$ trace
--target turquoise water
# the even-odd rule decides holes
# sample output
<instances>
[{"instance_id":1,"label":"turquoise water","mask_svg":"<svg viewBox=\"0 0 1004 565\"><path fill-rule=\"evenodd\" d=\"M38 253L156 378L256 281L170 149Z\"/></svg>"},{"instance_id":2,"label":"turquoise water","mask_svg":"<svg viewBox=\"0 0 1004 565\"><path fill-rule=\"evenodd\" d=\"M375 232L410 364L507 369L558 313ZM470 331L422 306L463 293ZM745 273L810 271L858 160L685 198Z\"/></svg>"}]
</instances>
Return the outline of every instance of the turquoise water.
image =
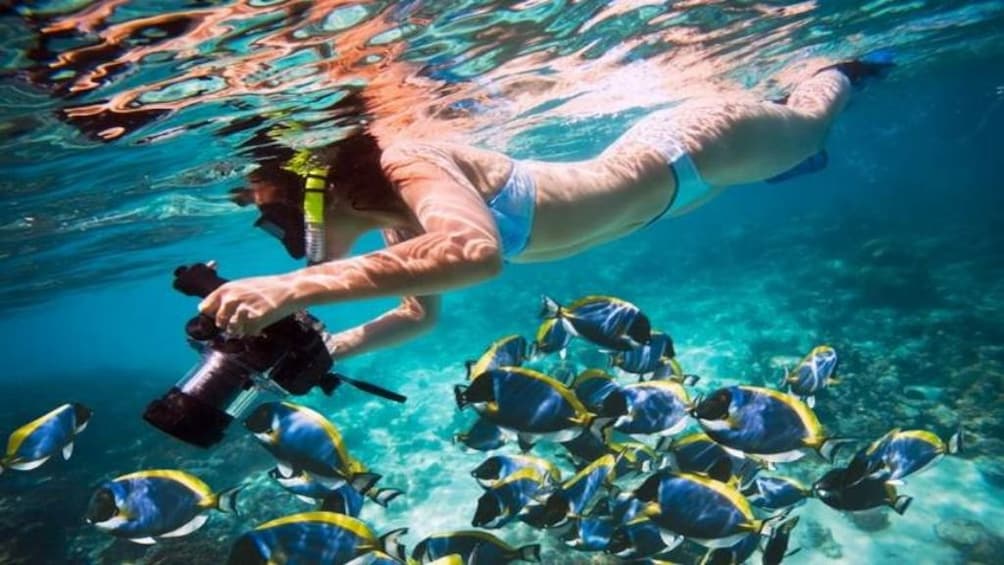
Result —
<instances>
[{"instance_id":1,"label":"turquoise water","mask_svg":"<svg viewBox=\"0 0 1004 565\"><path fill-rule=\"evenodd\" d=\"M307 509L265 475L273 460L236 424L223 444L209 451L189 447L153 429L139 417L147 402L175 383L198 359L185 343L183 329L198 303L171 290L171 273L178 264L215 259L229 278L298 268L276 243L250 226L255 216L223 199L251 161L238 147L250 133L226 131L236 120L265 115L261 128L295 121L313 126L285 139L296 147L335 137L343 123L328 121L322 111L350 85L366 81L398 93L403 103L386 107L392 125L409 134L466 140L524 158L563 160L591 157L648 110L709 90L744 87L767 97L786 90L785 67L813 56L849 56L878 47L894 47L899 65L890 77L857 93L829 137L830 167L784 184L735 188L696 212L563 261L540 265L511 265L494 281L446 295L440 325L414 342L347 361L338 370L406 393L409 403L397 406L343 387L330 399L316 393L296 400L324 412L341 430L352 453L406 494L385 509L369 504L361 515L377 532L407 526L409 548L430 533L469 527L480 489L468 474L486 455L464 452L450 440L473 420L454 406L451 386L464 380L464 361L476 357L496 336L535 331L541 293L566 301L588 294L611 294L630 300L673 336L682 366L701 377L698 393L735 383L773 383L779 369L824 342L840 352L842 382L821 395L815 410L831 434L871 439L896 426L950 433L960 422L968 436L964 455L946 458L899 489L916 499L903 517L887 511L851 518L812 500L800 509L790 563L992 562L1003 550L1004 317L1001 132L1004 121L1004 2L759 3L560 2L355 4L275 2L193 2L170 13L157 2L53 2L26 5L1 17L3 206L0 212L0 320L7 371L0 379L0 431L6 433L65 401L82 401L96 412L69 461L52 461L32 472L0 474L0 563L219 563L237 535L266 520ZM100 482L138 469L181 468L219 489L243 483L240 517L216 514L196 533L148 547L113 538L82 522L88 499ZM575 552L520 523L494 532L512 544L544 543L544 563L614 562L609 556ZM394 303L377 300L314 309L332 330L363 322ZM826 467L809 457L782 470L809 482ZM109 121L65 117L95 106L116 109ZM322 76L312 64L327 59L352 63ZM180 24L140 27L136 23L159 13ZM131 126L104 142L96 133L124 120ZM687 546L677 560L688 562L701 553ZM88 20L104 6L108 19Z\"/></svg>"}]
</instances>

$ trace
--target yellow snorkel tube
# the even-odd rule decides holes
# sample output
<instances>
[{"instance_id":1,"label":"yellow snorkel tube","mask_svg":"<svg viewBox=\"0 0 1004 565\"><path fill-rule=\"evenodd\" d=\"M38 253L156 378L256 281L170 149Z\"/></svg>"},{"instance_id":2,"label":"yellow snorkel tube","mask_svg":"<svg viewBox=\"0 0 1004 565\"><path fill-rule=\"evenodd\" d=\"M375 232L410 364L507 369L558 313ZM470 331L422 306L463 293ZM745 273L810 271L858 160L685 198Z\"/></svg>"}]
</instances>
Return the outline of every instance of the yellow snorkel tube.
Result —
<instances>
[{"instance_id":1,"label":"yellow snorkel tube","mask_svg":"<svg viewBox=\"0 0 1004 565\"><path fill-rule=\"evenodd\" d=\"M305 177L303 204L304 222L305 254L309 264L314 264L322 262L326 259L324 242L325 238L324 219L326 182L329 167L316 166L307 170Z\"/></svg>"}]
</instances>

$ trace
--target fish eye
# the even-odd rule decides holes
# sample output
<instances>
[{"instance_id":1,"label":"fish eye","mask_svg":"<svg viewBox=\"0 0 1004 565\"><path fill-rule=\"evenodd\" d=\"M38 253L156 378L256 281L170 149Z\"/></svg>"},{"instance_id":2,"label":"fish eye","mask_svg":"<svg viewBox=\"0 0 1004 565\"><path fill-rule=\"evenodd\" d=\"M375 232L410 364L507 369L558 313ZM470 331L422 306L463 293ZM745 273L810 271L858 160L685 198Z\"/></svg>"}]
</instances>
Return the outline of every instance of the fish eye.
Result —
<instances>
[{"instance_id":1,"label":"fish eye","mask_svg":"<svg viewBox=\"0 0 1004 565\"><path fill-rule=\"evenodd\" d=\"M106 521L112 518L119 513L115 500L114 494L107 488L101 488L95 493L93 497L87 513L86 520L91 523L98 523Z\"/></svg>"}]
</instances>

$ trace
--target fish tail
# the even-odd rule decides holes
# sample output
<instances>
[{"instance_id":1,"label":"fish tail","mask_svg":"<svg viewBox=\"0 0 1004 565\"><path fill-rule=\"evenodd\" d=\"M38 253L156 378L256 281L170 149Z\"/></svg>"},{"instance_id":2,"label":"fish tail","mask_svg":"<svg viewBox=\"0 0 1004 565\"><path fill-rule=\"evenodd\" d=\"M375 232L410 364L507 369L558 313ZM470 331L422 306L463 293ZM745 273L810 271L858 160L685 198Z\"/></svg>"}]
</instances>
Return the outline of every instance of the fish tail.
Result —
<instances>
[{"instance_id":1,"label":"fish tail","mask_svg":"<svg viewBox=\"0 0 1004 565\"><path fill-rule=\"evenodd\" d=\"M373 492L368 494L369 498L381 506L386 507L389 502L403 494L402 491L394 489L377 489Z\"/></svg>"},{"instance_id":2,"label":"fish tail","mask_svg":"<svg viewBox=\"0 0 1004 565\"><path fill-rule=\"evenodd\" d=\"M687 386L694 386L699 382L701 377L699 375L691 374L685 374L674 378L675 381L682 385Z\"/></svg>"},{"instance_id":3,"label":"fish tail","mask_svg":"<svg viewBox=\"0 0 1004 565\"><path fill-rule=\"evenodd\" d=\"M947 454L957 454L963 451L964 446L963 441L963 431L961 426L949 439L947 446ZM0 469L2 469L2 464L0 464Z\"/></svg>"},{"instance_id":4,"label":"fish tail","mask_svg":"<svg viewBox=\"0 0 1004 565\"><path fill-rule=\"evenodd\" d=\"M382 477L381 475L369 472L361 472L352 475L350 482L352 488L361 493L367 493Z\"/></svg>"},{"instance_id":5,"label":"fish tail","mask_svg":"<svg viewBox=\"0 0 1004 565\"><path fill-rule=\"evenodd\" d=\"M791 510L792 509L786 509L759 522L759 535L766 537L771 537L775 531L783 531L788 521L787 518ZM797 520L798 516L792 518L792 520Z\"/></svg>"},{"instance_id":6,"label":"fish tail","mask_svg":"<svg viewBox=\"0 0 1004 565\"><path fill-rule=\"evenodd\" d=\"M833 437L824 439L817 449L817 451L827 462L832 463L839 447L855 440L848 438Z\"/></svg>"},{"instance_id":7,"label":"fish tail","mask_svg":"<svg viewBox=\"0 0 1004 565\"><path fill-rule=\"evenodd\" d=\"M244 485L240 485L235 487L224 490L217 494L215 500L215 507L219 510L225 513L239 514L237 506L237 496L244 487Z\"/></svg>"},{"instance_id":8,"label":"fish tail","mask_svg":"<svg viewBox=\"0 0 1004 565\"><path fill-rule=\"evenodd\" d=\"M399 538L408 532L408 528L401 528L390 531L379 538L379 544L383 551L389 555L396 557L402 562L406 560L405 549L404 544L399 541Z\"/></svg>"},{"instance_id":9,"label":"fish tail","mask_svg":"<svg viewBox=\"0 0 1004 565\"><path fill-rule=\"evenodd\" d=\"M466 398L467 385L461 385L459 384L454 386L454 391L455 401L457 405L458 409L463 410L466 406L470 404Z\"/></svg>"},{"instance_id":10,"label":"fish tail","mask_svg":"<svg viewBox=\"0 0 1004 565\"><path fill-rule=\"evenodd\" d=\"M540 317L545 319L554 318L560 318L562 315L562 308L556 301L545 295L541 296L542 305Z\"/></svg>"},{"instance_id":11,"label":"fish tail","mask_svg":"<svg viewBox=\"0 0 1004 565\"><path fill-rule=\"evenodd\" d=\"M609 434L616 420L614 417L608 417L598 416L593 419L588 428L588 432L597 438L605 444L609 438Z\"/></svg>"},{"instance_id":12,"label":"fish tail","mask_svg":"<svg viewBox=\"0 0 1004 565\"><path fill-rule=\"evenodd\" d=\"M538 544L531 544L519 548L517 551L517 555L516 559L533 563L540 563L540 556L541 546Z\"/></svg>"},{"instance_id":13,"label":"fish tail","mask_svg":"<svg viewBox=\"0 0 1004 565\"><path fill-rule=\"evenodd\" d=\"M781 367L781 377L777 385L778 388L784 388L788 384L789 380L789 370L785 367Z\"/></svg>"},{"instance_id":14,"label":"fish tail","mask_svg":"<svg viewBox=\"0 0 1004 565\"><path fill-rule=\"evenodd\" d=\"M912 502L913 498L907 495L899 495L891 502L891 506L898 514L903 515Z\"/></svg>"}]
</instances>

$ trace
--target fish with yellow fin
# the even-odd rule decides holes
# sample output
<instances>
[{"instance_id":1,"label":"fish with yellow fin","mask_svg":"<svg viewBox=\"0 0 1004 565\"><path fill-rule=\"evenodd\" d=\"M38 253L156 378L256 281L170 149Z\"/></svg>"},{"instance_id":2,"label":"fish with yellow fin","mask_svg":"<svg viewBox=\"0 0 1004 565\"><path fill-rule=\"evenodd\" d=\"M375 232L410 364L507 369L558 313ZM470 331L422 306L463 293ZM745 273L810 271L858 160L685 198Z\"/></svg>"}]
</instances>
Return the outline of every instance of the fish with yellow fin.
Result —
<instances>
[{"instance_id":1,"label":"fish with yellow fin","mask_svg":"<svg viewBox=\"0 0 1004 565\"><path fill-rule=\"evenodd\" d=\"M102 531L143 544L153 544L159 539L185 536L202 527L208 519L210 510L217 510L228 513L236 513L236 495L241 487L232 488L215 494L206 483L191 474L177 470L146 470L124 475L104 483L92 496L84 519Z\"/></svg>"},{"instance_id":2,"label":"fish with yellow fin","mask_svg":"<svg viewBox=\"0 0 1004 565\"><path fill-rule=\"evenodd\" d=\"M77 403L66 403L15 430L9 437L5 454L0 459L0 473L6 468L22 471L32 470L40 466L58 453L67 461L72 455L75 437L85 429L93 412L84 405Z\"/></svg>"}]
</instances>

